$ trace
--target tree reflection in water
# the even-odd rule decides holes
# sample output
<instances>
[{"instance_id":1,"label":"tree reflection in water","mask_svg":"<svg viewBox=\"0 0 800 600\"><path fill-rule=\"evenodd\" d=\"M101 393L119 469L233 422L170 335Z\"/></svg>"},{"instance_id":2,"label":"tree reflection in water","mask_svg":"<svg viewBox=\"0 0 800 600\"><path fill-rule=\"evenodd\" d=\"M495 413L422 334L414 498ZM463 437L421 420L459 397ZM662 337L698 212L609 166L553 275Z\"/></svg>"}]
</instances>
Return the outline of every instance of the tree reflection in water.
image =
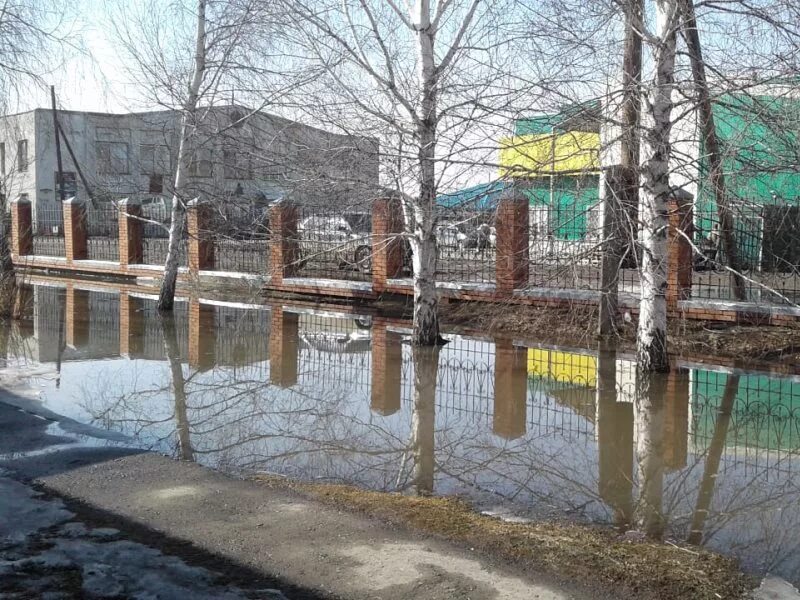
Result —
<instances>
[{"instance_id":1,"label":"tree reflection in water","mask_svg":"<svg viewBox=\"0 0 800 600\"><path fill-rule=\"evenodd\" d=\"M482 509L505 509L522 516L612 523L621 531L634 527L654 537L668 535L736 553L758 569L800 574L800 549L794 532L800 525L800 384L792 377L732 370L696 362L664 375L637 381L631 360L621 353L557 348L544 344L450 336L451 342L441 349L415 349L400 342L402 325L375 318L371 329L355 325L352 317L283 305L252 310L206 305L196 322L186 310L160 322L150 299L129 297L115 304L91 293L87 331L76 328L77 309L66 310L63 290L41 288L34 297L39 304L28 320L14 325L21 343L8 345L9 358L28 352L40 362L63 365L62 390L46 389L50 399L67 398L56 410L76 411L68 416L131 435L139 445L236 473L271 472L323 481L344 482L379 490L463 495ZM121 333L116 338L103 333L116 323ZM73 332L71 343L63 347L64 330Z\"/></svg>"}]
</instances>

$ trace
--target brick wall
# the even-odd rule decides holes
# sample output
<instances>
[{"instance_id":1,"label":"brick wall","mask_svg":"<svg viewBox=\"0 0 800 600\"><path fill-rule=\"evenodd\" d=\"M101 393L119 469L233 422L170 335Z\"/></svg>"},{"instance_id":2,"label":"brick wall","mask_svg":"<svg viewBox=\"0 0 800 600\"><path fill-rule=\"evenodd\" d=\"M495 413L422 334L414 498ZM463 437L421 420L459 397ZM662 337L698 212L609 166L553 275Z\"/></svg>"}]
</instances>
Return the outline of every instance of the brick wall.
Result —
<instances>
[{"instance_id":1,"label":"brick wall","mask_svg":"<svg viewBox=\"0 0 800 600\"><path fill-rule=\"evenodd\" d=\"M496 264L496 288L499 295L510 295L514 289L527 287L529 272L529 200L522 194L513 193L513 195L504 195L498 203L495 228L497 233Z\"/></svg>"},{"instance_id":2,"label":"brick wall","mask_svg":"<svg viewBox=\"0 0 800 600\"><path fill-rule=\"evenodd\" d=\"M70 263L76 260L85 260L87 257L87 234L86 213L85 204L80 200L76 198L67 199L63 204L64 231L65 245L65 251L67 262Z\"/></svg>"}]
</instances>

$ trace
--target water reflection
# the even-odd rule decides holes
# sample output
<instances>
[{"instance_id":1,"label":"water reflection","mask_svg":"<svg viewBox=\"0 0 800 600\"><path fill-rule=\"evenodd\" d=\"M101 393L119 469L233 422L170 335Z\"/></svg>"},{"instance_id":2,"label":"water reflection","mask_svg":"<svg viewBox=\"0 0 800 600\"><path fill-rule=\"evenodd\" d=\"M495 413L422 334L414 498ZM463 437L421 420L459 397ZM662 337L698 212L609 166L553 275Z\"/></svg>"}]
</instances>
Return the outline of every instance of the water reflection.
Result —
<instances>
[{"instance_id":1,"label":"water reflection","mask_svg":"<svg viewBox=\"0 0 800 600\"><path fill-rule=\"evenodd\" d=\"M375 489L424 494L464 494L482 508L507 510L525 516L609 523L623 531L634 528L656 537L664 535L705 544L742 557L749 568L780 573L797 582L800 558L795 532L800 520L797 466L800 449L800 378L683 361L667 376L637 382L631 357L606 349L564 349L506 339L487 340L453 335L442 349L417 350L402 342L409 331L405 322L284 305L250 306L191 298L178 303L174 317L159 320L154 298L108 289L88 289L73 284L20 289L21 319L4 327L0 343L10 364L34 361L53 368L53 378L43 382L43 401L56 412L130 435L139 445L236 473L267 471L325 481L344 481Z\"/></svg>"}]
</instances>

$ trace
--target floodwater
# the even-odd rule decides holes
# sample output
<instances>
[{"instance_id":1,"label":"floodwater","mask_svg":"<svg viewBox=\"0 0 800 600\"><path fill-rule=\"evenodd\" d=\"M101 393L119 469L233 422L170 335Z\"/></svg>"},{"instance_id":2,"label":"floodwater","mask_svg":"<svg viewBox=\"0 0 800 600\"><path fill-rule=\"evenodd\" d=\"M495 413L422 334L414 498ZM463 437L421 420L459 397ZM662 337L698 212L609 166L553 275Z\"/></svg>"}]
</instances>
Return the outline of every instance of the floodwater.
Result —
<instances>
[{"instance_id":1,"label":"floodwater","mask_svg":"<svg viewBox=\"0 0 800 600\"><path fill-rule=\"evenodd\" d=\"M758 573L772 572L800 584L800 377L727 367L709 358L680 361L672 374L651 380L648 394L636 401L632 357L589 349L555 347L547 342L446 335L449 343L439 350L414 350L404 342L408 322L286 304L252 305L191 299L177 303L174 319L158 319L154 298L83 283L51 283L22 288L18 302L22 319L0 326L0 360L13 367L35 367L44 407L84 423L129 436L128 443L239 475L266 472L325 482L345 482L376 490L462 495L481 510L512 517L579 521L627 529L632 522L652 535L703 544L741 559L745 568Z\"/></svg>"}]
</instances>

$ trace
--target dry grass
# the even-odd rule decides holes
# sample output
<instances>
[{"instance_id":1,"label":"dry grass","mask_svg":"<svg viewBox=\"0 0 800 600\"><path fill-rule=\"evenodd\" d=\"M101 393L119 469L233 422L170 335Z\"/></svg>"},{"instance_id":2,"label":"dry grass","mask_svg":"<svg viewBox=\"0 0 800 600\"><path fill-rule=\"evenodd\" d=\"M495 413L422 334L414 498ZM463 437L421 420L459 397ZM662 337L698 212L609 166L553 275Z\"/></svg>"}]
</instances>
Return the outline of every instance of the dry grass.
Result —
<instances>
[{"instance_id":1,"label":"dry grass","mask_svg":"<svg viewBox=\"0 0 800 600\"><path fill-rule=\"evenodd\" d=\"M455 498L426 498L368 491L349 486L298 482L277 477L263 476L256 478L271 487L290 488L314 499L460 543L521 567L588 584L608 588L631 597L657 599L690 598L695 600L744 598L756 582L741 573L732 559L694 547L630 540L606 528L549 523L511 523L476 513L467 503Z\"/></svg>"},{"instance_id":2,"label":"dry grass","mask_svg":"<svg viewBox=\"0 0 800 600\"><path fill-rule=\"evenodd\" d=\"M547 308L519 305L512 306L475 303L454 303L441 306L443 322L449 325L496 335L511 335L536 339L545 339L552 343L577 346L596 344L595 328L597 320L596 307L578 306L567 308L557 307ZM754 325L674 319L669 322L670 350L677 355L710 355L737 359L746 357L749 361L760 360L800 366L800 344L792 341L800 337L800 323L784 326ZM635 348L635 323L629 322L623 324L617 340L619 350L632 352Z\"/></svg>"}]
</instances>

